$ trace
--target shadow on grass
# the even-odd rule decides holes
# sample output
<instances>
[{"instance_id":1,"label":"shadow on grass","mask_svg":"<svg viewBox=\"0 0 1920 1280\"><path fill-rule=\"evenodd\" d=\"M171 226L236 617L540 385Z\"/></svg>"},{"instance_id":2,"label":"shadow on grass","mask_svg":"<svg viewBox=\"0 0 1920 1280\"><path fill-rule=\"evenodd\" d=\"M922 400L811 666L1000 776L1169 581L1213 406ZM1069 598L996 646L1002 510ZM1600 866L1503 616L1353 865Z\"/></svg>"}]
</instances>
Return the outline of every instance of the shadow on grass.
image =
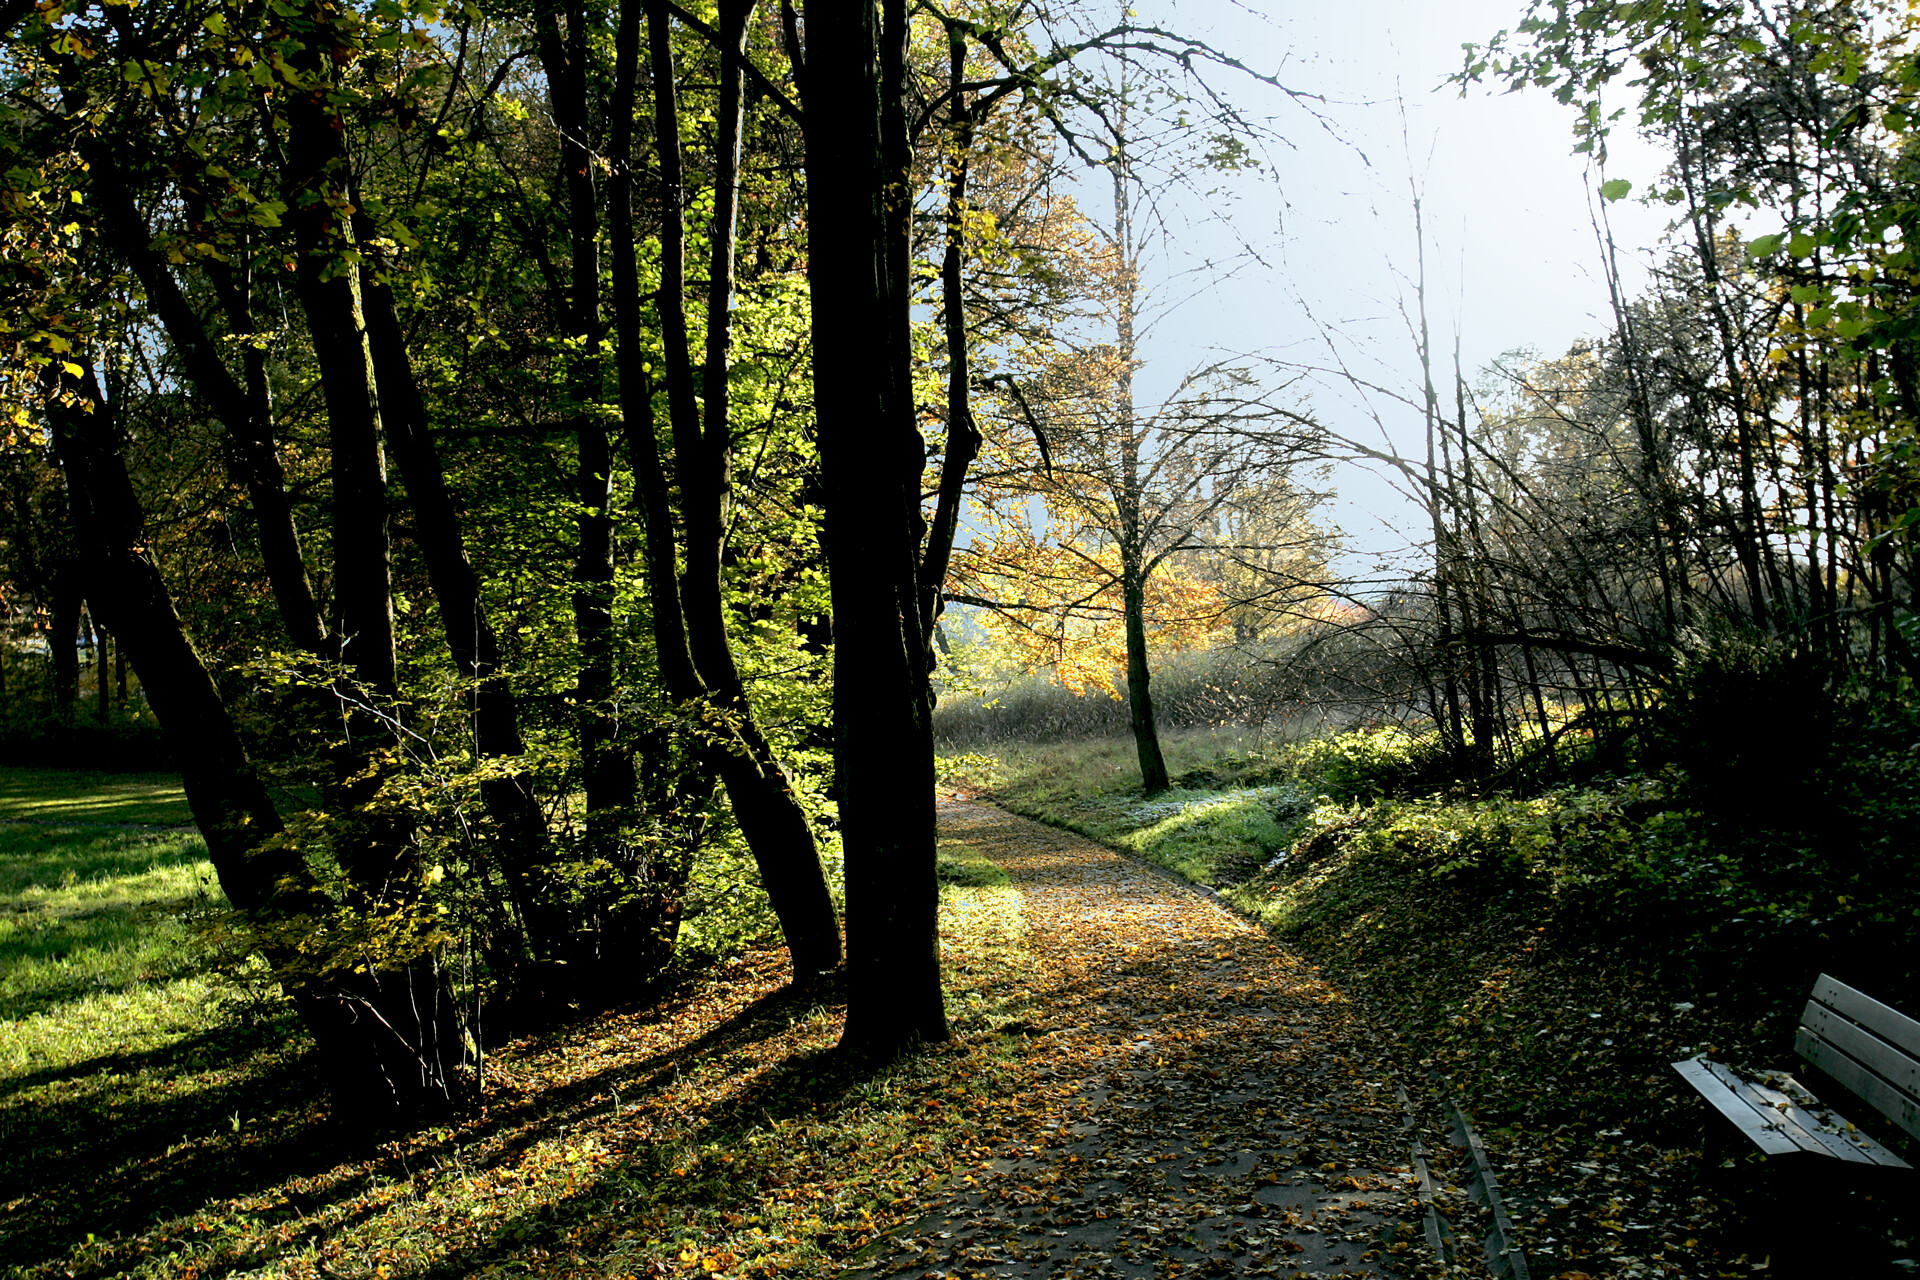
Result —
<instances>
[{"instance_id":1,"label":"shadow on grass","mask_svg":"<svg viewBox=\"0 0 1920 1280\"><path fill-rule=\"evenodd\" d=\"M707 1122L680 1143L642 1148L574 1195L503 1221L485 1240L457 1251L410 1275L410 1280L459 1280L538 1248L561 1250L587 1258L604 1257L623 1235L627 1220L622 1210L640 1198L655 1204L668 1197L687 1212L754 1213L766 1190L758 1180L723 1177L679 1177L683 1150L736 1139L747 1132L796 1118L829 1119L855 1103L857 1089L891 1067L892 1062L833 1049L795 1055L765 1072L708 1114ZM765 997L688 1045L630 1067L602 1073L572 1087L567 1093L592 1097L617 1084L645 1093L670 1081L683 1060L734 1052L787 1028L790 1015L813 1009L819 994L784 991ZM490 1166L569 1127L574 1119L561 1108L540 1107L540 1116Z\"/></svg>"},{"instance_id":2,"label":"shadow on grass","mask_svg":"<svg viewBox=\"0 0 1920 1280\"><path fill-rule=\"evenodd\" d=\"M9 824L0 825L0 895L18 894L37 886L51 890L110 877L136 876L151 870L190 866L206 859L205 846L193 832L144 832L124 830L95 832L78 841L76 827Z\"/></svg>"},{"instance_id":3,"label":"shadow on grass","mask_svg":"<svg viewBox=\"0 0 1920 1280\"><path fill-rule=\"evenodd\" d=\"M134 823L167 826L187 825L193 821L178 774L122 774L8 767L0 769L0 818L60 819L77 823Z\"/></svg>"},{"instance_id":4,"label":"shadow on grass","mask_svg":"<svg viewBox=\"0 0 1920 1280\"><path fill-rule=\"evenodd\" d=\"M322 1121L310 1087L311 1065L285 1047L293 1026L284 1022L245 1031L228 1026L149 1054L114 1055L12 1081L12 1091L49 1087L50 1095L0 1107L0 1202L13 1201L12 1211L0 1216L0 1258L28 1273L56 1262L89 1236L140 1235L220 1198L243 1195L333 1166L346 1151L339 1135ZM129 1098L126 1076L142 1078Z\"/></svg>"}]
</instances>

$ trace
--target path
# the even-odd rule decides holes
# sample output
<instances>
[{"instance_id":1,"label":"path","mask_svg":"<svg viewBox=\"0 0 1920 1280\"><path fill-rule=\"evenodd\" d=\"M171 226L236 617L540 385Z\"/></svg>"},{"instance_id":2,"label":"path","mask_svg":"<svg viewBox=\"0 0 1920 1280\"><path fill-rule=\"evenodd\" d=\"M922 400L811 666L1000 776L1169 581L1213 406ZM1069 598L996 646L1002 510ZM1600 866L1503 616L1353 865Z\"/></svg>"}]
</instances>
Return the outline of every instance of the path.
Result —
<instances>
[{"instance_id":1,"label":"path","mask_svg":"<svg viewBox=\"0 0 1920 1280\"><path fill-rule=\"evenodd\" d=\"M1030 1021L1046 1047L1030 1100L1037 1116L1031 1140L1000 1149L986 1168L961 1179L910 1231L863 1257L859 1277L1093 1276L1137 1280L1209 1275L1282 1276L1409 1275L1423 1250L1394 1075L1378 1033L1356 1007L1296 954L1184 883L1079 837L976 803L946 800L940 809L941 835L983 852L1008 871L1024 895L1034 967Z\"/></svg>"}]
</instances>

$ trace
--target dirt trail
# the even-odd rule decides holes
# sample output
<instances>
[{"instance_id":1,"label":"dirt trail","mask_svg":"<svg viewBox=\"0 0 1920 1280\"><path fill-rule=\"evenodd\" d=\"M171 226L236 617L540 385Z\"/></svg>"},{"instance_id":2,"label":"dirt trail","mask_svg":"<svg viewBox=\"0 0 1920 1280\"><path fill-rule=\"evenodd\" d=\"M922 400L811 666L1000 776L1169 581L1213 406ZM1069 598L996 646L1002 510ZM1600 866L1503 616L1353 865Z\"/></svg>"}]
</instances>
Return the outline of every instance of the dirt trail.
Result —
<instances>
[{"instance_id":1,"label":"dirt trail","mask_svg":"<svg viewBox=\"0 0 1920 1280\"><path fill-rule=\"evenodd\" d=\"M980 804L952 799L941 804L941 837L979 850L1007 870L1024 896L1032 956L1028 1033L1042 1037L1031 1095L1014 1102L1033 1117L1031 1140L1001 1147L986 1166L961 1177L914 1227L861 1257L860 1277L1085 1276L1122 1277L1407 1275L1424 1251L1394 1076L1377 1028L1304 960L1183 882L1079 837Z\"/></svg>"}]
</instances>

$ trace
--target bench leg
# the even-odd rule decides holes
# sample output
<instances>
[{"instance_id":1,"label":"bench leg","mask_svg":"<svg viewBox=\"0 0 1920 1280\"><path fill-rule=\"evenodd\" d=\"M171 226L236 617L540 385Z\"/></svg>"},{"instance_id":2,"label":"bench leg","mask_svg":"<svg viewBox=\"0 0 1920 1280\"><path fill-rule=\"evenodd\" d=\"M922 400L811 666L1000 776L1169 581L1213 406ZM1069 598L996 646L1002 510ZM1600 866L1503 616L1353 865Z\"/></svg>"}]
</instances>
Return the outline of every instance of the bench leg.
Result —
<instances>
[{"instance_id":1,"label":"bench leg","mask_svg":"<svg viewBox=\"0 0 1920 1280\"><path fill-rule=\"evenodd\" d=\"M1770 1274L1800 1277L1833 1276L1871 1280L1909 1274L1893 1267L1886 1235L1890 1207L1889 1194L1897 1189L1886 1175L1894 1171L1847 1165L1815 1157L1774 1159L1754 1170L1753 1194L1744 1198L1745 1215L1738 1239L1751 1259L1771 1258Z\"/></svg>"}]
</instances>

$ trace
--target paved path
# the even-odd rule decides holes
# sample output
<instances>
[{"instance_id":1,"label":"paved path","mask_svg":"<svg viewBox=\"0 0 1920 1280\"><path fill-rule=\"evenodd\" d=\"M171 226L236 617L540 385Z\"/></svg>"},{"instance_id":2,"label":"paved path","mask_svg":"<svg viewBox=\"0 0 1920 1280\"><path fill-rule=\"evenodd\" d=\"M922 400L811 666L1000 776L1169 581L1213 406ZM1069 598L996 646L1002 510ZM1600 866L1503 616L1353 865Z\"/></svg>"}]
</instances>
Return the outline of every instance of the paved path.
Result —
<instances>
[{"instance_id":1,"label":"paved path","mask_svg":"<svg viewBox=\"0 0 1920 1280\"><path fill-rule=\"evenodd\" d=\"M1084 839L977 803L950 800L941 806L941 839L965 842L1007 869L1024 896L1032 956L1030 1030L1044 1037L1030 1094L1014 1103L1032 1116L1031 1139L1002 1145L985 1168L961 1177L912 1229L863 1257L859 1277L1095 1276L1140 1280L1202 1275L1291 1276L1411 1275L1424 1252L1394 1077L1376 1028L1304 960L1183 882Z\"/></svg>"}]
</instances>

